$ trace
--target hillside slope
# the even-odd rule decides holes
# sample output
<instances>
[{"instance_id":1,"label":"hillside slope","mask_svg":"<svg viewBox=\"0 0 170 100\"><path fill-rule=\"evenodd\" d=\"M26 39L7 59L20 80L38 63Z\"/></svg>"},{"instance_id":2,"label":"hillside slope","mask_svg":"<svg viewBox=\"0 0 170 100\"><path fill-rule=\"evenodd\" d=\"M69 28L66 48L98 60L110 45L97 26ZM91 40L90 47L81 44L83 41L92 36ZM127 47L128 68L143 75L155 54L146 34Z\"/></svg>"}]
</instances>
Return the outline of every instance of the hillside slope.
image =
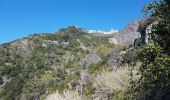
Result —
<instances>
[{"instance_id":1,"label":"hillside slope","mask_svg":"<svg viewBox=\"0 0 170 100\"><path fill-rule=\"evenodd\" d=\"M73 26L69 26L71 27L60 29L58 32L45 34L37 34L31 35L19 40L13 41L13 42L0 45L0 86L0 98L3 100L41 100L45 99L47 95L57 91L61 93L66 90L76 90L90 97L89 95L94 94L95 90L92 86L91 80L93 80L95 76L104 70L110 71L114 69L116 66L120 66L123 62L122 56L120 52L131 45L135 38L140 36L132 33L126 32L127 28L122 33L99 35L94 34L90 34L86 31L80 28ZM131 42L123 42L127 36L128 37L126 40Z\"/></svg>"}]
</instances>

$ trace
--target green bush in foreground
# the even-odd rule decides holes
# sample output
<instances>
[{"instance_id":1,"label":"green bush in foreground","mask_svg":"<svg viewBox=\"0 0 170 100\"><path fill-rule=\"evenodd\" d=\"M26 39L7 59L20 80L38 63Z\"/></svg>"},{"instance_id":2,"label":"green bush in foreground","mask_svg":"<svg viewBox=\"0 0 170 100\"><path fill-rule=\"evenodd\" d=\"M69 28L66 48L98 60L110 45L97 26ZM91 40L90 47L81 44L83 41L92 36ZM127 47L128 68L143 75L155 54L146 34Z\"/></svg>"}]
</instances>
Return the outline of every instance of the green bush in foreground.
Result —
<instances>
[{"instance_id":1,"label":"green bush in foreground","mask_svg":"<svg viewBox=\"0 0 170 100\"><path fill-rule=\"evenodd\" d=\"M170 96L170 70L170 11L170 1L168 0L160 0L160 2L156 1L152 2L149 4L145 6L144 11L145 13L149 14L151 18L155 18L157 22L157 24L154 24L153 23L151 32L152 31L150 35L149 44L145 46L141 49L141 51L138 56L141 62L142 62L142 66L140 68L139 73L141 76L140 80L135 84L137 86L133 89L134 93L134 99L143 100L169 100Z\"/></svg>"}]
</instances>

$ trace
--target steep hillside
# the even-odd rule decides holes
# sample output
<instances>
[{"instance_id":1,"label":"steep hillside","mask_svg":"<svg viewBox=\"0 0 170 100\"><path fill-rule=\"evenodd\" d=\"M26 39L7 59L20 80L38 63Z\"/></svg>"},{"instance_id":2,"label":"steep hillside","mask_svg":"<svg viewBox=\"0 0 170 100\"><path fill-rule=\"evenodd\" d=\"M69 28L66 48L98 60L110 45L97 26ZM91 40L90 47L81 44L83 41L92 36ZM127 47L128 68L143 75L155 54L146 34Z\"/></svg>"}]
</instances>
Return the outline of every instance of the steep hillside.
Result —
<instances>
[{"instance_id":1,"label":"steep hillside","mask_svg":"<svg viewBox=\"0 0 170 100\"><path fill-rule=\"evenodd\" d=\"M130 27L136 27L137 23L136 21L131 24L121 33L110 34L96 35L98 33L88 33L87 31L77 27L73 26L66 28L61 29L57 32L54 33L38 34L31 35L19 40L14 41L10 43L2 44L0 47L0 86L0 98L3 100L42 100L46 98L46 96L56 91L56 89L59 93L63 93L66 90L75 90L84 95L90 98L95 98L95 93L97 93L92 81L98 73L99 75L103 70L108 71L112 71L116 66L120 66L123 62L122 56L119 52L126 49L124 47L128 48L132 43L134 39L139 37L136 32L134 35L127 30L137 31Z\"/></svg>"}]
</instances>

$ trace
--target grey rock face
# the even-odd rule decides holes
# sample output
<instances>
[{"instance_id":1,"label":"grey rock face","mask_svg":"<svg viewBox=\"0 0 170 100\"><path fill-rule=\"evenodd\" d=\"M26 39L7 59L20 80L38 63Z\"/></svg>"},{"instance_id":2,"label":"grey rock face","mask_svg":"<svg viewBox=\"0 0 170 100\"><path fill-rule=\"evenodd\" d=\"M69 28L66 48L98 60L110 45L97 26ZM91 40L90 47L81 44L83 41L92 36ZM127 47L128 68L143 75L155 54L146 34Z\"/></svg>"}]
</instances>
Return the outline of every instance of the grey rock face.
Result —
<instances>
[{"instance_id":1,"label":"grey rock face","mask_svg":"<svg viewBox=\"0 0 170 100\"><path fill-rule=\"evenodd\" d=\"M126 48L128 48L134 45L134 43L135 39L139 39L141 36L141 35L138 31L138 26L139 28L140 24L146 20L148 19L146 18L141 18L143 19L139 19L134 21L128 25L123 29L122 33L117 35L113 37L114 42L115 42L122 46ZM108 63L112 68L116 68L116 67L120 66L123 61L122 55L121 54L118 50L114 49L113 50L111 54L110 54L108 59Z\"/></svg>"},{"instance_id":2,"label":"grey rock face","mask_svg":"<svg viewBox=\"0 0 170 100\"><path fill-rule=\"evenodd\" d=\"M134 40L140 38L141 36L139 32L138 33L138 28L142 22L144 22L148 19L144 17L144 18L139 19L134 21L128 25L122 30L121 34L117 35L113 37L116 41L118 43L123 46L127 48L131 46L133 46L134 42Z\"/></svg>"},{"instance_id":3,"label":"grey rock face","mask_svg":"<svg viewBox=\"0 0 170 100\"><path fill-rule=\"evenodd\" d=\"M119 35L114 37L120 45L124 46L125 47L130 47L128 46L133 45L134 40L140 37L140 34L136 31L138 30L139 22L141 20L136 20L131 23L126 27L124 29L122 32L123 33Z\"/></svg>"}]
</instances>

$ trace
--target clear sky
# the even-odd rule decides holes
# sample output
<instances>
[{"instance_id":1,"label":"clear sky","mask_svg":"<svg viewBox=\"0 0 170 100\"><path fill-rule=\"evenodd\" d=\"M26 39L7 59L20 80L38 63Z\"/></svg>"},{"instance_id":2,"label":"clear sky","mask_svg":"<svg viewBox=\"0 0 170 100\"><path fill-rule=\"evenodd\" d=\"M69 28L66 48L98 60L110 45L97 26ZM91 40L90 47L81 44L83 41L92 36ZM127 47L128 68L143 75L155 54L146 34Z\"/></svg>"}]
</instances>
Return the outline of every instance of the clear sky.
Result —
<instances>
[{"instance_id":1,"label":"clear sky","mask_svg":"<svg viewBox=\"0 0 170 100\"><path fill-rule=\"evenodd\" d=\"M149 2L154 0L0 0L0 44L3 43L18 39L28 35L29 34L45 32L54 32L58 30L59 28L66 27L70 25L76 25L83 28L88 29L98 29L107 31L111 29L118 29L120 30L132 21L139 18L143 16L144 15L140 12L143 6Z\"/></svg>"}]
</instances>

